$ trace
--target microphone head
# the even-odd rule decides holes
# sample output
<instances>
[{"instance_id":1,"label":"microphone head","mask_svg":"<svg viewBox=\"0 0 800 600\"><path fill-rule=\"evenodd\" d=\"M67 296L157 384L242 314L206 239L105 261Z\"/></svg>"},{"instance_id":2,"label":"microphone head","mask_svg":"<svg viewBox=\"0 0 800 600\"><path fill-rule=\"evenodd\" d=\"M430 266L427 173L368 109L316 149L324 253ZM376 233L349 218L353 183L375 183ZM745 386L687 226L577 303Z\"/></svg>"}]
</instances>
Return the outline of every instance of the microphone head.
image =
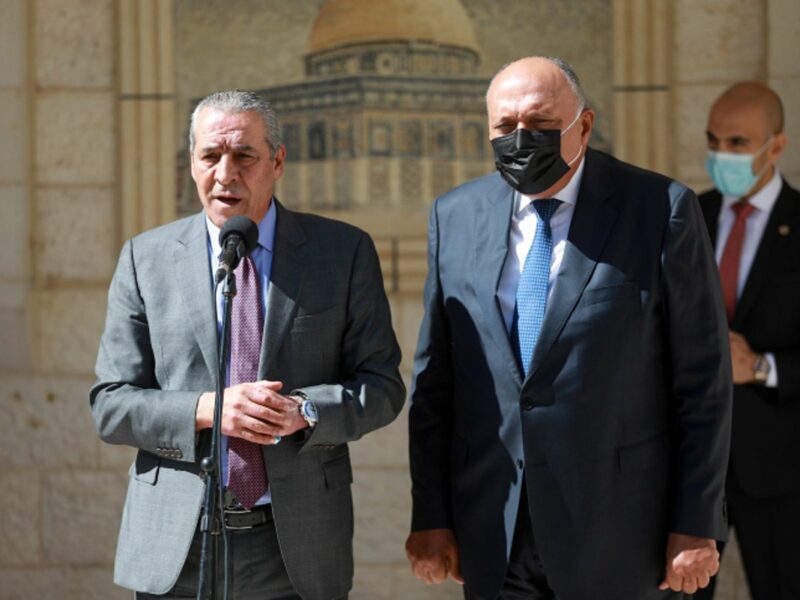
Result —
<instances>
[{"instance_id":1,"label":"microphone head","mask_svg":"<svg viewBox=\"0 0 800 600\"><path fill-rule=\"evenodd\" d=\"M254 250L258 243L258 228L255 222L246 216L240 215L229 218L221 229L219 237L220 245L224 249L228 237L235 234L244 244L244 252L240 251L239 258L248 255Z\"/></svg>"}]
</instances>

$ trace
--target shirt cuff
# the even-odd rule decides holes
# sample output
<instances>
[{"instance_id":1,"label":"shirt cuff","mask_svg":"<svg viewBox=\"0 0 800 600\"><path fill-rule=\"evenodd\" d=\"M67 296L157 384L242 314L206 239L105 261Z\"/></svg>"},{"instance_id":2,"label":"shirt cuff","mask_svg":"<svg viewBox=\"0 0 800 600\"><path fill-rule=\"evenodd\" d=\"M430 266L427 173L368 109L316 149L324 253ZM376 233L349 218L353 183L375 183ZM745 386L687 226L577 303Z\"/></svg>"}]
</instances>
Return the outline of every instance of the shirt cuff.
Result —
<instances>
[{"instance_id":1,"label":"shirt cuff","mask_svg":"<svg viewBox=\"0 0 800 600\"><path fill-rule=\"evenodd\" d=\"M775 358L773 353L764 353L765 358L769 364L770 367L769 372L765 386L771 388L778 388L778 376L776 363Z\"/></svg>"}]
</instances>

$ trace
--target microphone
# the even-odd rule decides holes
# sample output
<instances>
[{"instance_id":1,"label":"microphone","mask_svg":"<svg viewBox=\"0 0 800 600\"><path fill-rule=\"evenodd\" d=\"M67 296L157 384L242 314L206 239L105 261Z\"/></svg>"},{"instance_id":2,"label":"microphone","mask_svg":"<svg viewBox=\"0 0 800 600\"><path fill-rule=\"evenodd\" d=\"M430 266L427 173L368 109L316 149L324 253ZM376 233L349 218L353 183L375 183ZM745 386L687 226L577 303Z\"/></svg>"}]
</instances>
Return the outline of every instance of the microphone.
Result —
<instances>
[{"instance_id":1,"label":"microphone","mask_svg":"<svg viewBox=\"0 0 800 600\"><path fill-rule=\"evenodd\" d=\"M229 218L221 229L219 237L221 251L218 258L219 264L215 274L215 282L219 283L236 267L242 258L254 250L258 243L258 228L254 221L243 215L239 215Z\"/></svg>"}]
</instances>

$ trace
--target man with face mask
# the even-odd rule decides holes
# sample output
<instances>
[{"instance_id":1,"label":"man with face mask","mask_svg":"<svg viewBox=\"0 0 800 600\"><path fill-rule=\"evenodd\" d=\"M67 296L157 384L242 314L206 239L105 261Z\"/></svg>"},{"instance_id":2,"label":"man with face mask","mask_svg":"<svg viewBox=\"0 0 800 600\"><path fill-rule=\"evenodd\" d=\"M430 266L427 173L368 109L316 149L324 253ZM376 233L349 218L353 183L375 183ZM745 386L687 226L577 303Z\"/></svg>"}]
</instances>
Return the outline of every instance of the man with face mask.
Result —
<instances>
[{"instance_id":1,"label":"man with face mask","mask_svg":"<svg viewBox=\"0 0 800 600\"><path fill-rule=\"evenodd\" d=\"M713 104L707 124L708 156L706 166L716 189L701 195L700 202L715 249L727 309L734 384L734 411L730 465L727 481L727 497L732 525L736 530L749 585L754 600L800 599L800 583L795 572L800 564L800 409L800 207L800 194L781 177L776 165L786 145L781 101L775 92L760 82L738 83L727 90ZM710 592L700 597L711 598Z\"/></svg>"},{"instance_id":2,"label":"man with face mask","mask_svg":"<svg viewBox=\"0 0 800 600\"><path fill-rule=\"evenodd\" d=\"M731 380L727 330L713 255L706 240L696 196L681 184L587 148L595 116L571 67L560 59L533 57L509 64L494 77L487 94L490 135L499 172L463 185L438 199L431 210L425 312L416 356L409 422L413 507L412 528L405 547L416 577L437 584L449 577L463 584L466 599L649 600L675 598L707 585L719 565L715 542L727 534L722 488L729 450Z\"/></svg>"}]
</instances>

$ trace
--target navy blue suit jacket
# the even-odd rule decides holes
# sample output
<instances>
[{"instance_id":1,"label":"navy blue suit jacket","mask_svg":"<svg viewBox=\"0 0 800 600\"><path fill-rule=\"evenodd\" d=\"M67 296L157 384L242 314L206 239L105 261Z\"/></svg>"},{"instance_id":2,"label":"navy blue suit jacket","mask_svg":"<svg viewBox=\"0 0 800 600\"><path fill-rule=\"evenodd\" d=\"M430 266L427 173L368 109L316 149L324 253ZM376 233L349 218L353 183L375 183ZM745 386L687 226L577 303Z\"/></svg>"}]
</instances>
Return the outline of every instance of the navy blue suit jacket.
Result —
<instances>
[{"instance_id":1,"label":"navy blue suit jacket","mask_svg":"<svg viewBox=\"0 0 800 600\"><path fill-rule=\"evenodd\" d=\"M506 258L514 192L496 173L468 183L438 199L431 212L429 234L429 272L425 292L425 313L416 355L409 422L413 504L412 529L454 528L459 547L462 572L472 593L495 598L506 573L522 482L526 482L536 543L549 581L560 599L635 599L654 593L663 574L668 531L720 539L726 535L723 493L730 437L731 379L726 320L713 256L695 193L678 183L589 149L565 251L527 378L520 374L496 294Z\"/></svg>"}]
</instances>

